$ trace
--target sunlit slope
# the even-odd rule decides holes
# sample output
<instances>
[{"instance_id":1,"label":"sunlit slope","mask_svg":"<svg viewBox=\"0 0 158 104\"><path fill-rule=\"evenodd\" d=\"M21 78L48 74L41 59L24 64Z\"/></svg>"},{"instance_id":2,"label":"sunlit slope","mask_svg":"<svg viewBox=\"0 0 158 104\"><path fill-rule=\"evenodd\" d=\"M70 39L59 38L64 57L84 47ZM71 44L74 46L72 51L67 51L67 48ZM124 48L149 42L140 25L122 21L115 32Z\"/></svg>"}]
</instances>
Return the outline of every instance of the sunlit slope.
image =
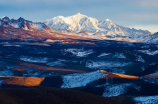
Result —
<instances>
[{"instance_id":1,"label":"sunlit slope","mask_svg":"<svg viewBox=\"0 0 158 104\"><path fill-rule=\"evenodd\" d=\"M3 80L2 84L12 85L23 86L31 87L32 86L40 86L40 85L43 81L45 78L43 77L13 77L15 76L11 77L7 77L3 76L5 77L1 76L0 78L7 78Z\"/></svg>"},{"instance_id":2,"label":"sunlit slope","mask_svg":"<svg viewBox=\"0 0 158 104\"><path fill-rule=\"evenodd\" d=\"M119 78L132 79L140 79L140 77L139 76L135 76L122 74L115 73L109 72L102 70L99 71L107 74L109 74L105 76L100 79L114 78Z\"/></svg>"}]
</instances>

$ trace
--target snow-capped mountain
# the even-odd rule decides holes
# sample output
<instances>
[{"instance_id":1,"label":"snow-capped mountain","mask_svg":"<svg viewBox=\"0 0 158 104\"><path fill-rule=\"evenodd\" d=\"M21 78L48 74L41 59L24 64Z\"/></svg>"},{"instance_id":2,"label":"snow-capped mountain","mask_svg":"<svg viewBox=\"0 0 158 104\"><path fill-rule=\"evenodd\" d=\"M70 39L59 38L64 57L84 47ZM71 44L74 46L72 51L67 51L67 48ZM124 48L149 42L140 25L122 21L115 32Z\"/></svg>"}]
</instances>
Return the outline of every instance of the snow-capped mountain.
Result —
<instances>
[{"instance_id":1,"label":"snow-capped mountain","mask_svg":"<svg viewBox=\"0 0 158 104\"><path fill-rule=\"evenodd\" d=\"M41 31L50 32L53 30L51 29L46 25L44 23L38 22L34 22L26 20L25 19L21 17L18 19L17 20L13 19L8 19L10 18L5 16L1 18L0 21L0 26L6 27L10 27L10 26L14 28L19 28L20 29L34 31L32 30L37 30Z\"/></svg>"},{"instance_id":2,"label":"snow-capped mountain","mask_svg":"<svg viewBox=\"0 0 158 104\"><path fill-rule=\"evenodd\" d=\"M137 38L139 38L145 35L146 34L150 33L149 31L145 30L137 30L133 28L131 30L130 28L121 26L116 24L112 21L109 19L105 19L104 21L100 21L94 18L86 16L87 15L83 15L79 13L78 14L71 16L66 17L60 16L55 17L51 19L47 19L44 23L50 27L51 28L55 30L60 31L67 30L68 32L71 31L78 33L82 32L86 32L93 36L97 34L100 34L100 37L109 37L111 38L120 37L134 39L140 40Z\"/></svg>"}]
</instances>

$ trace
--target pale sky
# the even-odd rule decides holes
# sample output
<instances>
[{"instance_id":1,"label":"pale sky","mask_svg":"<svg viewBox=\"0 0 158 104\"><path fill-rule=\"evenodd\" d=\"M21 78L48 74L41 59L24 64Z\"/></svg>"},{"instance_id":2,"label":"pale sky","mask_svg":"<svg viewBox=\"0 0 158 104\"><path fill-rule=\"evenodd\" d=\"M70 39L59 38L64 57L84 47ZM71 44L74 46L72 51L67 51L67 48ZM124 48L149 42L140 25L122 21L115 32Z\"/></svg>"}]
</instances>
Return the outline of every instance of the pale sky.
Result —
<instances>
[{"instance_id":1,"label":"pale sky","mask_svg":"<svg viewBox=\"0 0 158 104\"><path fill-rule=\"evenodd\" d=\"M148 30L152 32L158 32L158 0L0 0L0 17L7 16L10 18L14 18L17 19L20 17L22 17L28 20L30 20L34 22L42 22L48 19L55 17L59 15L66 16L70 16L79 13L95 18L99 20L111 19L114 23L127 27L129 27L139 29Z\"/></svg>"}]
</instances>

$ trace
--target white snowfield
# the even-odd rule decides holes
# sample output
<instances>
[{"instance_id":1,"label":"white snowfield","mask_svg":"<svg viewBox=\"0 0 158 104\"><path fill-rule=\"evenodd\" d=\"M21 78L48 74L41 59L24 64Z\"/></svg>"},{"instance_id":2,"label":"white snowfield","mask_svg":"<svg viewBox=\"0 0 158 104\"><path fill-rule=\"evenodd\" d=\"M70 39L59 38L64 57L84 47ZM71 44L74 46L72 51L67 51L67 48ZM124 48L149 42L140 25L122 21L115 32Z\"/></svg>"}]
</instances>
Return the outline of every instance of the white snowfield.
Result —
<instances>
[{"instance_id":1,"label":"white snowfield","mask_svg":"<svg viewBox=\"0 0 158 104\"><path fill-rule=\"evenodd\" d=\"M73 54L74 56L81 57L85 57L89 55L90 54L94 53L94 51L93 50L89 50L79 49L72 48L70 49L66 49L63 51L68 52L69 52Z\"/></svg>"},{"instance_id":2,"label":"white snowfield","mask_svg":"<svg viewBox=\"0 0 158 104\"><path fill-rule=\"evenodd\" d=\"M123 84L111 85L106 87L104 92L102 96L107 97L117 96L123 94L125 94L128 88L128 87L132 87L139 91L140 89L140 87L135 85L132 83L125 83Z\"/></svg>"},{"instance_id":3,"label":"white snowfield","mask_svg":"<svg viewBox=\"0 0 158 104\"><path fill-rule=\"evenodd\" d=\"M136 104L158 104L158 96L144 96L140 97L136 97L132 99L134 100Z\"/></svg>"},{"instance_id":4,"label":"white snowfield","mask_svg":"<svg viewBox=\"0 0 158 104\"><path fill-rule=\"evenodd\" d=\"M103 73L102 73L98 71L93 71L95 72L83 73L77 73L63 76L63 86L62 84L61 88L72 88L85 86L89 83L93 81L97 80L102 77L108 75Z\"/></svg>"}]
</instances>

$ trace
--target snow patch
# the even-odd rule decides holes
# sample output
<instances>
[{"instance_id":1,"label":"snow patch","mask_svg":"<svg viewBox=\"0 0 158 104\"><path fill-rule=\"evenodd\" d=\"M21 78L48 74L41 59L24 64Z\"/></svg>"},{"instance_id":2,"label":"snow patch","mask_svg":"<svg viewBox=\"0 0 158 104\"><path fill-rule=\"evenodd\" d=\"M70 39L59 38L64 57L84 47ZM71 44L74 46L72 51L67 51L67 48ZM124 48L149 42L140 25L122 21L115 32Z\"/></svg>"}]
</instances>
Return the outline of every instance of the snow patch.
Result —
<instances>
[{"instance_id":1,"label":"snow patch","mask_svg":"<svg viewBox=\"0 0 158 104\"><path fill-rule=\"evenodd\" d=\"M48 58L38 57L25 56L21 56L20 59L24 61L29 62L42 63L46 63L48 60Z\"/></svg>"},{"instance_id":2,"label":"snow patch","mask_svg":"<svg viewBox=\"0 0 158 104\"><path fill-rule=\"evenodd\" d=\"M90 54L94 53L93 50L89 50L79 49L66 49L63 51L68 52L72 53L74 56L81 57L85 57L89 55Z\"/></svg>"},{"instance_id":3,"label":"snow patch","mask_svg":"<svg viewBox=\"0 0 158 104\"><path fill-rule=\"evenodd\" d=\"M53 61L55 62L50 62L46 64L49 66L63 66L65 65L61 62L63 61Z\"/></svg>"},{"instance_id":4,"label":"snow patch","mask_svg":"<svg viewBox=\"0 0 158 104\"><path fill-rule=\"evenodd\" d=\"M108 97L117 96L123 94L125 94L127 90L127 88L132 86L133 87L137 90L140 90L140 87L135 85L132 83L125 83L125 84L111 85L106 87L104 92L103 95L104 97Z\"/></svg>"},{"instance_id":5,"label":"snow patch","mask_svg":"<svg viewBox=\"0 0 158 104\"><path fill-rule=\"evenodd\" d=\"M7 44L2 46L9 46L7 47L11 46L10 47L12 46L17 47L21 47L21 45L15 45Z\"/></svg>"},{"instance_id":6,"label":"snow patch","mask_svg":"<svg viewBox=\"0 0 158 104\"><path fill-rule=\"evenodd\" d=\"M126 56L122 53L115 53L115 56L114 54L113 58L117 58L126 59Z\"/></svg>"},{"instance_id":7,"label":"snow patch","mask_svg":"<svg viewBox=\"0 0 158 104\"><path fill-rule=\"evenodd\" d=\"M95 72L83 73L77 73L63 76L63 86L62 84L61 88L73 88L78 87L85 86L89 83L93 81L97 80L102 77L106 75L107 74L101 73L98 71L93 71Z\"/></svg>"},{"instance_id":8,"label":"snow patch","mask_svg":"<svg viewBox=\"0 0 158 104\"><path fill-rule=\"evenodd\" d=\"M136 97L132 99L134 100L136 104L158 104L158 96L144 96L140 97Z\"/></svg>"},{"instance_id":9,"label":"snow patch","mask_svg":"<svg viewBox=\"0 0 158 104\"><path fill-rule=\"evenodd\" d=\"M122 67L133 64L130 62L126 62L112 61L95 61L97 62L93 61L90 60L86 62L86 67L94 69L101 69L99 68L104 69L118 67Z\"/></svg>"},{"instance_id":10,"label":"snow patch","mask_svg":"<svg viewBox=\"0 0 158 104\"><path fill-rule=\"evenodd\" d=\"M144 63L145 62L143 58L141 56L137 56L136 59L136 61L143 62Z\"/></svg>"},{"instance_id":11,"label":"snow patch","mask_svg":"<svg viewBox=\"0 0 158 104\"><path fill-rule=\"evenodd\" d=\"M106 56L111 54L113 53L102 53L97 57L101 57Z\"/></svg>"},{"instance_id":12,"label":"snow patch","mask_svg":"<svg viewBox=\"0 0 158 104\"><path fill-rule=\"evenodd\" d=\"M143 53L146 54L150 55L154 55L158 54L158 50L154 51L146 50L138 50L138 51Z\"/></svg>"}]
</instances>

